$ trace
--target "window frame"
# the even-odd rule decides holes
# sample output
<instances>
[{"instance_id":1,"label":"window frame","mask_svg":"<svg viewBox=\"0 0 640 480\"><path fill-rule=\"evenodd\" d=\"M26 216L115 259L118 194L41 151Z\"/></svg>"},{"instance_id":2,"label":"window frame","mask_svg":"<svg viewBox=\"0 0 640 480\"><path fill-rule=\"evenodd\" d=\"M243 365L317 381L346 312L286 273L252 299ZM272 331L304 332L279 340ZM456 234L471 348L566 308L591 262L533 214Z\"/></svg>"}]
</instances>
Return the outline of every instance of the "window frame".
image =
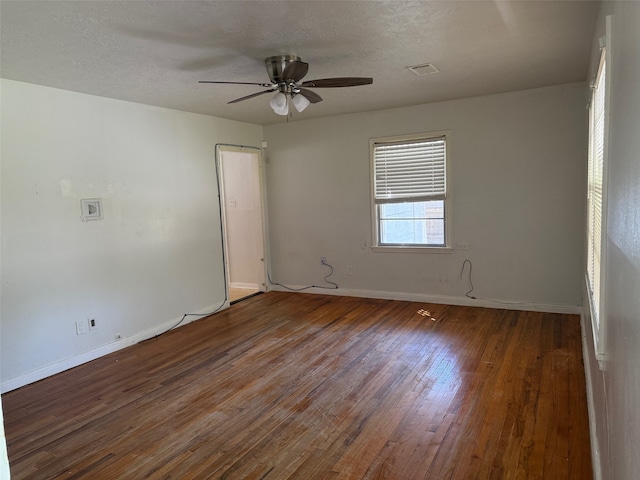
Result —
<instances>
[{"instance_id":1,"label":"window frame","mask_svg":"<svg viewBox=\"0 0 640 480\"><path fill-rule=\"evenodd\" d=\"M611 19L607 16L606 27L606 35L600 53L597 72L592 85L592 91L589 106L588 172L587 187L587 219L586 231L585 276L587 299L594 342L595 355L600 367L604 369L605 352L606 298L605 291L607 213L607 194L608 174L609 126L611 75L611 53L609 48L611 35ZM603 100L602 104L603 112L601 175L600 212L595 212L592 200L592 194L594 179L596 132L595 104L598 85L604 81ZM595 254L592 250L597 240L599 249L597 253L599 260L598 271L592 271L591 259ZM592 228L593 222L593 217L596 213L600 213L600 234L598 239ZM594 286L598 291L594 293Z\"/></svg>"},{"instance_id":2,"label":"window frame","mask_svg":"<svg viewBox=\"0 0 640 480\"><path fill-rule=\"evenodd\" d=\"M450 130L442 130L431 132L384 137L370 138L370 186L372 241L371 250L375 252L437 253L449 253L453 252L452 243L452 219L451 168L452 135ZM381 244L379 227L378 206L383 202L377 202L375 196L375 168L374 149L377 144L411 142L445 137L445 195L443 200L444 204L444 231L445 241L443 246L427 245L423 246L417 245L397 245Z\"/></svg>"}]
</instances>

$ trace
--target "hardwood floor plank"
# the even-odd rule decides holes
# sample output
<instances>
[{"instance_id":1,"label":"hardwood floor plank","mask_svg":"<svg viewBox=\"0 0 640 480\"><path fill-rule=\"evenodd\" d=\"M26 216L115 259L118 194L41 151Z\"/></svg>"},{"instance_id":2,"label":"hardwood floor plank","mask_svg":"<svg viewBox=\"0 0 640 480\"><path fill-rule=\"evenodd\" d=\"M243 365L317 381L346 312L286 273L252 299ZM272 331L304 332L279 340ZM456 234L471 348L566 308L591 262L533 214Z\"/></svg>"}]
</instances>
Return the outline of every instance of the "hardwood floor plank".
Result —
<instances>
[{"instance_id":1,"label":"hardwood floor plank","mask_svg":"<svg viewBox=\"0 0 640 480\"><path fill-rule=\"evenodd\" d=\"M579 319L575 316L331 296L272 292L245 300L225 311L2 396L11 472L14 479L74 478L79 479L352 479L591 479L590 451Z\"/></svg>"}]
</instances>

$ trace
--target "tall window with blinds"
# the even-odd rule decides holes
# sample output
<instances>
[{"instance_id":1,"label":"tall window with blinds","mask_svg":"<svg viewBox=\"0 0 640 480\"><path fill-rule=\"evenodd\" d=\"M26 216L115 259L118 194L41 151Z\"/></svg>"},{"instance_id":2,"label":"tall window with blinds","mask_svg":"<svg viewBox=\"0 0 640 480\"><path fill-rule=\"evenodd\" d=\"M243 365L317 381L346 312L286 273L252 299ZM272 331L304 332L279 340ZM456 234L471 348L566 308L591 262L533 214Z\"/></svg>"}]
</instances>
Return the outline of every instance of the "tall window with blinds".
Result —
<instances>
[{"instance_id":1,"label":"tall window with blinds","mask_svg":"<svg viewBox=\"0 0 640 480\"><path fill-rule=\"evenodd\" d=\"M596 335L596 348L598 348L598 332L600 328L602 309L602 294L603 286L601 282L603 267L603 245L602 241L606 220L604 209L606 197L605 171L606 163L606 129L607 125L606 114L606 51L603 48L599 68L592 89L592 94L589 112L589 147L588 170L588 210L587 233L587 285L589 293L592 320Z\"/></svg>"},{"instance_id":2,"label":"tall window with blinds","mask_svg":"<svg viewBox=\"0 0 640 480\"><path fill-rule=\"evenodd\" d=\"M380 246L415 247L446 247L448 242L447 229L447 202L448 198L447 179L447 135L444 131L439 133L420 136L388 138L372 140L373 197L376 245Z\"/></svg>"}]
</instances>

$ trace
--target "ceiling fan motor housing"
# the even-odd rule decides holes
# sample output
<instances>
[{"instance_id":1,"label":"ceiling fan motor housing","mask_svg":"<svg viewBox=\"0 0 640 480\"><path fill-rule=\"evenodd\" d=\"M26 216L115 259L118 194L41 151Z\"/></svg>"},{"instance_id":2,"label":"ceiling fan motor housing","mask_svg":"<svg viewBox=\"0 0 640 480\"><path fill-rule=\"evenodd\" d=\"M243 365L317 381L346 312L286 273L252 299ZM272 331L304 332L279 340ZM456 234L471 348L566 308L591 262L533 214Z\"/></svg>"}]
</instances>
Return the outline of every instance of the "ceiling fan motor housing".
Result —
<instances>
[{"instance_id":1,"label":"ceiling fan motor housing","mask_svg":"<svg viewBox=\"0 0 640 480\"><path fill-rule=\"evenodd\" d=\"M285 80L282 75L286 67L293 62L301 61L300 57L293 55L281 55L269 57L265 60L265 64L269 77L274 84L282 84Z\"/></svg>"}]
</instances>

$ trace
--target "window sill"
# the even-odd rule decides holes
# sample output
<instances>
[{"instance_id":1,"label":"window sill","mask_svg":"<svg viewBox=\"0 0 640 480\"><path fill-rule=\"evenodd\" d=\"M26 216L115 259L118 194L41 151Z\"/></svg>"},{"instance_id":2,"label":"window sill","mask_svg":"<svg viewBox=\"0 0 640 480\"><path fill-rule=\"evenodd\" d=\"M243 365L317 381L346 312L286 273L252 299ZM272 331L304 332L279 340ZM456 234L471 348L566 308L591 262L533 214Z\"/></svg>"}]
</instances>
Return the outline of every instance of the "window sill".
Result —
<instances>
[{"instance_id":1,"label":"window sill","mask_svg":"<svg viewBox=\"0 0 640 480\"><path fill-rule=\"evenodd\" d=\"M451 247L426 247L406 246L408 247L400 246L372 246L371 249L373 252L382 253L411 253L448 254L452 253L454 249Z\"/></svg>"}]
</instances>

